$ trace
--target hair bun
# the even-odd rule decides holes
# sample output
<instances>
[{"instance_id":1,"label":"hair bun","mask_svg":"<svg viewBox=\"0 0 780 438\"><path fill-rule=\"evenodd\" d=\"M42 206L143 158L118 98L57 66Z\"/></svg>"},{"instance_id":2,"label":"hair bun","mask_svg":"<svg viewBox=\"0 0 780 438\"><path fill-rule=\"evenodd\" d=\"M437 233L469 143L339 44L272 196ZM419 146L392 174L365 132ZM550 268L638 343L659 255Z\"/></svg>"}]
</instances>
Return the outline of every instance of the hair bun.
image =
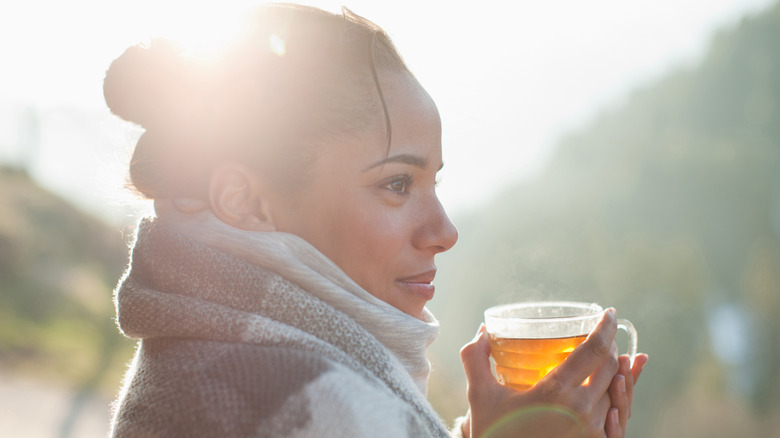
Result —
<instances>
[{"instance_id":1,"label":"hair bun","mask_svg":"<svg viewBox=\"0 0 780 438\"><path fill-rule=\"evenodd\" d=\"M106 103L113 113L125 120L139 124L147 128L158 123L166 121L174 112L173 106L186 95L184 59L181 55L182 51L173 41L162 39L154 39L149 44L130 47L112 63L106 73L103 86Z\"/></svg>"}]
</instances>

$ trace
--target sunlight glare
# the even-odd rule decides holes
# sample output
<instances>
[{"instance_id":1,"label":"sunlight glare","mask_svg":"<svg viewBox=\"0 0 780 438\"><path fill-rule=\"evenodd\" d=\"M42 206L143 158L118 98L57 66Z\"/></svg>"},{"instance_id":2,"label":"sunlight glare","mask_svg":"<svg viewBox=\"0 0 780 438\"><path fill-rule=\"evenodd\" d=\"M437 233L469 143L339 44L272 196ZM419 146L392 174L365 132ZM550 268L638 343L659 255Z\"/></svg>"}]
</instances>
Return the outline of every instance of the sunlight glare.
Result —
<instances>
[{"instance_id":1,"label":"sunlight glare","mask_svg":"<svg viewBox=\"0 0 780 438\"><path fill-rule=\"evenodd\" d=\"M269 42L270 50L274 53L279 56L284 56L286 52L286 48L284 40L277 35L273 34L269 38Z\"/></svg>"},{"instance_id":2,"label":"sunlight glare","mask_svg":"<svg viewBox=\"0 0 780 438\"><path fill-rule=\"evenodd\" d=\"M183 2L171 2L169 8L159 13L160 26L156 30L156 34L174 39L182 46L185 54L199 53L206 57L211 57L216 55L232 41L238 38L242 28L242 18L247 6L239 3L233 4L231 8L221 3L209 3L195 4L182 1Z\"/></svg>"}]
</instances>

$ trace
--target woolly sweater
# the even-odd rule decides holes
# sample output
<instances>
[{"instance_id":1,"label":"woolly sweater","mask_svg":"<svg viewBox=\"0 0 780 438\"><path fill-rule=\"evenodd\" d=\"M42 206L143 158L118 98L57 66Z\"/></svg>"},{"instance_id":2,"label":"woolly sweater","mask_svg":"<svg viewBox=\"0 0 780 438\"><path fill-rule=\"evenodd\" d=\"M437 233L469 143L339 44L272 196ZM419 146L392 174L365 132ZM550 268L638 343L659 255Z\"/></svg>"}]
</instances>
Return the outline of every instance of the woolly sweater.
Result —
<instances>
[{"instance_id":1,"label":"woolly sweater","mask_svg":"<svg viewBox=\"0 0 780 438\"><path fill-rule=\"evenodd\" d=\"M430 367L424 353L438 332L438 323L426 309L422 321L407 315L368 294L311 245L296 236L282 233L254 233L238 230L221 223L208 213L190 214L170 212L140 222L129 267L115 294L119 326L124 334L141 341L114 406L113 437L428 437L449 436L445 427L424 396Z\"/></svg>"}]
</instances>

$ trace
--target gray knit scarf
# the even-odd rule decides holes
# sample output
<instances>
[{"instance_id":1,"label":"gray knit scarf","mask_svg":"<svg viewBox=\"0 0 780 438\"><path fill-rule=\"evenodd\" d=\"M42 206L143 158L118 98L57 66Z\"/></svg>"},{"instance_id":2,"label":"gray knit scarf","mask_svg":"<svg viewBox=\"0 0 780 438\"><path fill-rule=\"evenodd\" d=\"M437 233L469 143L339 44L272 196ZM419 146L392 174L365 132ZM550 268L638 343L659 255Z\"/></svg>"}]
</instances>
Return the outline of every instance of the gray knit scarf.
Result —
<instances>
[{"instance_id":1,"label":"gray knit scarf","mask_svg":"<svg viewBox=\"0 0 780 438\"><path fill-rule=\"evenodd\" d=\"M115 436L361 436L370 430L374 436L389 436L403 429L406 436L448 436L447 430L425 397L430 366L424 352L438 333L438 321L425 309L422 320L411 317L366 292L310 244L295 235L277 232L248 232L225 225L206 210L194 213L156 204L157 217L140 221L130 267L115 294L120 329L128 336L142 341L116 404L112 430ZM359 395L360 403L349 401L352 384ZM343 387L346 402L338 405ZM325 379L326 371L339 378Z\"/></svg>"}]
</instances>

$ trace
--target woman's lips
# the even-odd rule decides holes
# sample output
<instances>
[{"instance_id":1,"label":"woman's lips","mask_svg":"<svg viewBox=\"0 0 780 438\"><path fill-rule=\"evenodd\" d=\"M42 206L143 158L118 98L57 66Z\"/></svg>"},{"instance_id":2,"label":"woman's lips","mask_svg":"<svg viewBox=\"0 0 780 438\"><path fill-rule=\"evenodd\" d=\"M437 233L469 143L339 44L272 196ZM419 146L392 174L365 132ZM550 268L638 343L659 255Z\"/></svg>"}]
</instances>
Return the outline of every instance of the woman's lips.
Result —
<instances>
[{"instance_id":1,"label":"woman's lips","mask_svg":"<svg viewBox=\"0 0 780 438\"><path fill-rule=\"evenodd\" d=\"M397 280L402 286L421 298L429 302L433 298L435 291L435 287L432 283L436 273L435 269L421 274Z\"/></svg>"}]
</instances>

